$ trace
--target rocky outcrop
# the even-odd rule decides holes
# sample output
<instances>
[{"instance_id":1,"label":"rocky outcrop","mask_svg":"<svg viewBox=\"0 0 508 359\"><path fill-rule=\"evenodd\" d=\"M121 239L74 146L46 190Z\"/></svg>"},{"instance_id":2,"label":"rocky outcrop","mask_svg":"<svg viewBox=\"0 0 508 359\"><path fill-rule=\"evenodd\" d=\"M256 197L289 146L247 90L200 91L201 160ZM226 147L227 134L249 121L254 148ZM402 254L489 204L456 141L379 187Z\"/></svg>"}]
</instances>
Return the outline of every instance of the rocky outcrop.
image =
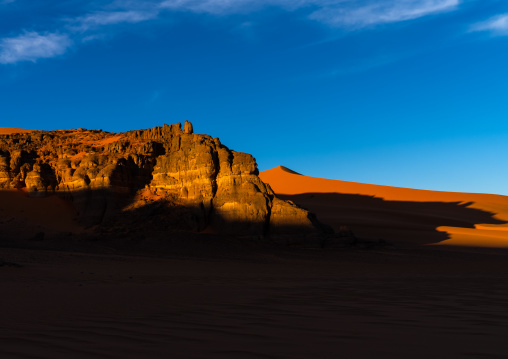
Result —
<instances>
[{"instance_id":1,"label":"rocky outcrop","mask_svg":"<svg viewBox=\"0 0 508 359\"><path fill-rule=\"evenodd\" d=\"M4 188L8 188L10 185L11 180L10 173L10 161L8 157L4 153L0 153L0 189Z\"/></svg>"},{"instance_id":2,"label":"rocky outcrop","mask_svg":"<svg viewBox=\"0 0 508 359\"><path fill-rule=\"evenodd\" d=\"M117 220L135 213L142 213L153 222L155 217L168 226L197 231L208 228L221 232L251 235L262 235L296 231L300 233L315 233L319 226L310 213L289 202L278 199L270 188L259 179L257 165L254 158L249 154L232 151L220 143L219 139L206 135L194 134L192 124L186 120L183 131L179 124L121 133L110 133L99 130L86 130L38 131L0 136L0 189L25 188L30 195L42 196L56 194L71 200L84 224L103 224L113 219Z\"/></svg>"}]
</instances>

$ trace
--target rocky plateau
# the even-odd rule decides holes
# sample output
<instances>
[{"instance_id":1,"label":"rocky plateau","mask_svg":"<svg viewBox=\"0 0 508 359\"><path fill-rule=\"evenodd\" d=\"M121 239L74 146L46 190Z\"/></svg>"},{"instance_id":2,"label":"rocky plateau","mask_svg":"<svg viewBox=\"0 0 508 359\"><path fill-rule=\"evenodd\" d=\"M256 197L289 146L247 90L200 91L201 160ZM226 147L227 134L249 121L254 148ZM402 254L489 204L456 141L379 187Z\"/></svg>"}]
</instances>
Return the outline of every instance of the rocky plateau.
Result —
<instances>
[{"instance_id":1,"label":"rocky plateau","mask_svg":"<svg viewBox=\"0 0 508 359\"><path fill-rule=\"evenodd\" d=\"M69 201L76 211L76 220L86 227L106 227L121 223L126 228L136 226L164 231L169 229L199 232L206 231L229 234L262 236L295 233L306 235L320 232L322 228L313 215L291 202L279 199L268 185L261 181L254 156L231 150L209 135L195 134L191 123L186 121L183 128L178 124L120 133L81 129L74 130L38 131L0 135L0 191L22 191L32 197L59 196Z\"/></svg>"}]
</instances>

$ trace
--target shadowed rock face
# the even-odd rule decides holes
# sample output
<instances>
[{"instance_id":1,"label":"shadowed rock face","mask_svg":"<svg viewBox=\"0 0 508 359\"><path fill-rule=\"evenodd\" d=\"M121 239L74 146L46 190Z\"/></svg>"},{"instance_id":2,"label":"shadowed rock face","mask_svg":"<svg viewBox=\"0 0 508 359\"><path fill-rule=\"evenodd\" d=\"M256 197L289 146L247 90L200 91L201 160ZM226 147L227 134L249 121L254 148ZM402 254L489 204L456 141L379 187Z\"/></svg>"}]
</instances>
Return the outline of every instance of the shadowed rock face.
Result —
<instances>
[{"instance_id":1,"label":"shadowed rock face","mask_svg":"<svg viewBox=\"0 0 508 359\"><path fill-rule=\"evenodd\" d=\"M257 235L295 231L302 233L316 232L317 224L312 215L290 202L276 198L271 188L259 179L257 165L254 158L249 154L232 151L220 143L219 139L193 133L192 123L186 122L184 131L179 124L121 133L109 133L98 130L86 130L36 131L29 133L0 136L0 189L26 189L30 196L42 196L58 194L72 201L78 213L79 220L85 224L103 224L112 218L128 217L128 213L136 213L146 206L157 208L157 213L161 213L160 208L164 203L164 216L178 218L167 222L183 229L200 231L208 227L226 233Z\"/></svg>"}]
</instances>

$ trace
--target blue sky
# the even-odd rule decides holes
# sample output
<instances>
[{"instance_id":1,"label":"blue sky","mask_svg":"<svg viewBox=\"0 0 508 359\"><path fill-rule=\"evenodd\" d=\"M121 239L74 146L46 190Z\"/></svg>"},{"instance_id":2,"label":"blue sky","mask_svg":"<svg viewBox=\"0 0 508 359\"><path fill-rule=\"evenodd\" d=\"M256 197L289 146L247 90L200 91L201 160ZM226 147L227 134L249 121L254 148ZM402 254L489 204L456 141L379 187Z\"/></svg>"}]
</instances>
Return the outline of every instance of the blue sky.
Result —
<instances>
[{"instance_id":1,"label":"blue sky","mask_svg":"<svg viewBox=\"0 0 508 359\"><path fill-rule=\"evenodd\" d=\"M117 132L191 120L196 132L218 136L229 148L254 154L261 171L282 164L306 175L370 183L439 190L508 194L508 1L502 0L177 0L56 1L0 0L0 125L44 130L85 127Z\"/></svg>"}]
</instances>

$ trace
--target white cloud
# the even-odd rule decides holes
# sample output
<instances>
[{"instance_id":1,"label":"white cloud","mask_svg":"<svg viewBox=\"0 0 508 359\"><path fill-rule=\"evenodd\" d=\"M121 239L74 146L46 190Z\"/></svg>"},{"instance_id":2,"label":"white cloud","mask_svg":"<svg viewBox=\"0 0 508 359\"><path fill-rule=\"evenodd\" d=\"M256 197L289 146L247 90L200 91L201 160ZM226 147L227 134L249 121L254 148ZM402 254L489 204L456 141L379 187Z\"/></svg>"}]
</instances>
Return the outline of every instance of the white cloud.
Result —
<instances>
[{"instance_id":1,"label":"white cloud","mask_svg":"<svg viewBox=\"0 0 508 359\"><path fill-rule=\"evenodd\" d=\"M4 38L0 40L0 64L8 64L23 61L27 61L36 62L37 59L44 58L50 58L61 55L65 52L72 43L68 36L64 34L52 33L47 33L42 35L36 32L27 32L18 36L9 38Z\"/></svg>"},{"instance_id":2,"label":"white cloud","mask_svg":"<svg viewBox=\"0 0 508 359\"><path fill-rule=\"evenodd\" d=\"M345 4L342 3L338 5L329 4L319 9L311 14L310 18L314 19L333 26L346 27L354 27L359 28L372 25L405 21L410 20L437 13L453 10L459 5L461 0L380 0L382 1L369 2L359 6L357 2L352 2Z\"/></svg>"},{"instance_id":3,"label":"white cloud","mask_svg":"<svg viewBox=\"0 0 508 359\"><path fill-rule=\"evenodd\" d=\"M78 42L86 42L101 37L102 28L124 23L132 24L155 19L164 11L186 11L216 15L247 14L270 6L278 7L287 11L304 10L310 19L321 22L330 26L350 28L360 28L385 23L404 21L455 9L464 0L145 0L117 0L98 11L67 19L67 24L59 31L52 31L41 34L36 32L26 32L16 37L0 39L0 63L4 64L22 61L35 61L40 58L49 58L63 54L72 43L71 38ZM489 30L508 33L508 15L503 15L478 25L477 30ZM0 3L10 2L15 0L0 0Z\"/></svg>"},{"instance_id":4,"label":"white cloud","mask_svg":"<svg viewBox=\"0 0 508 359\"><path fill-rule=\"evenodd\" d=\"M221 15L237 13L247 13L252 11L256 11L268 6L276 6L290 11L309 6L326 4L331 3L339 3L351 0L166 0L161 2L159 6L161 9L180 10Z\"/></svg>"},{"instance_id":5,"label":"white cloud","mask_svg":"<svg viewBox=\"0 0 508 359\"><path fill-rule=\"evenodd\" d=\"M249 0L168 0L163 2L159 5L161 9L176 10L183 10L195 12L201 12L215 14L219 14L239 12L243 12L258 5Z\"/></svg>"},{"instance_id":6,"label":"white cloud","mask_svg":"<svg viewBox=\"0 0 508 359\"><path fill-rule=\"evenodd\" d=\"M105 12L105 11L97 12L80 17L74 20L78 24L77 29L82 31L86 31L93 28L96 28L107 25L112 25L122 23L136 23L156 18L159 12L155 11L149 11L130 10L126 11Z\"/></svg>"},{"instance_id":7,"label":"white cloud","mask_svg":"<svg viewBox=\"0 0 508 359\"><path fill-rule=\"evenodd\" d=\"M508 35L508 14L502 14L489 19L486 21L478 23L472 26L471 31L490 31L498 35Z\"/></svg>"},{"instance_id":8,"label":"white cloud","mask_svg":"<svg viewBox=\"0 0 508 359\"><path fill-rule=\"evenodd\" d=\"M404 21L414 19L428 15L455 9L463 0L332 0L167 0L160 3L160 9L179 10L216 14L246 13L260 9L267 6L277 6L290 11L303 8L311 8L310 18L332 26L345 27L361 27L378 24Z\"/></svg>"}]
</instances>

